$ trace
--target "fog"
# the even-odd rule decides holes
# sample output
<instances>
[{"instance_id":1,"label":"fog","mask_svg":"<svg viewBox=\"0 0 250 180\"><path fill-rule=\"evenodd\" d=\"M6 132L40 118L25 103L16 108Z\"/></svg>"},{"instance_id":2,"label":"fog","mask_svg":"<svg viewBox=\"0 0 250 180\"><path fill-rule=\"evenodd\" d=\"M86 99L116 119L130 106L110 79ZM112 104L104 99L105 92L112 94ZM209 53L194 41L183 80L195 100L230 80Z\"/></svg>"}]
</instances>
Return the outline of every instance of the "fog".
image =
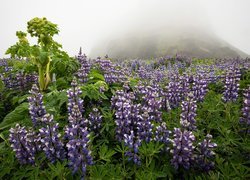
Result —
<instances>
[{"instance_id":1,"label":"fog","mask_svg":"<svg viewBox=\"0 0 250 180\"><path fill-rule=\"evenodd\" d=\"M193 31L205 31L208 33L214 34L247 54L250 54L250 1L246 0L128 0L124 1L120 0L38 0L0 0L0 21L1 25L0 32L0 57L6 57L5 52L9 46L13 45L17 40L15 33L18 30L26 31L26 22L35 17L45 17L52 22L58 24L60 31L59 35L54 38L63 45L63 49L73 56L77 54L80 46L87 55L97 46L102 46L102 44L112 39L117 39L131 35L153 34L164 30L169 32L178 30ZM30 42L36 43L35 39Z\"/></svg>"}]
</instances>

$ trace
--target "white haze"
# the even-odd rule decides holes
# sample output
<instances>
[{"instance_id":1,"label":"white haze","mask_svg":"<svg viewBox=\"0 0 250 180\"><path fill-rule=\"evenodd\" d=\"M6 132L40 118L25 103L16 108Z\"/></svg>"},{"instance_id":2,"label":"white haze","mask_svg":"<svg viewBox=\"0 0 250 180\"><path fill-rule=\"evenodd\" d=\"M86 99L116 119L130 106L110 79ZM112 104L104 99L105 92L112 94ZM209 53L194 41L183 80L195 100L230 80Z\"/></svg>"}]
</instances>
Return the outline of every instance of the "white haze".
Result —
<instances>
[{"instance_id":1,"label":"white haze","mask_svg":"<svg viewBox=\"0 0 250 180\"><path fill-rule=\"evenodd\" d=\"M63 45L63 49L67 51L72 56L77 54L80 46L86 54L90 53L91 49L97 44L108 38L121 37L129 33L135 32L139 33L144 32L153 32L158 30L167 25L172 26L176 28L191 27L198 29L205 29L218 36L244 52L250 55L250 1L246 0L125 0L45 0L0 0L0 57L7 57L4 53L10 45L14 45L17 40L15 33L18 30L26 31L26 22L35 17L45 17L52 22L58 24L60 31L59 35L54 38Z\"/></svg>"}]
</instances>

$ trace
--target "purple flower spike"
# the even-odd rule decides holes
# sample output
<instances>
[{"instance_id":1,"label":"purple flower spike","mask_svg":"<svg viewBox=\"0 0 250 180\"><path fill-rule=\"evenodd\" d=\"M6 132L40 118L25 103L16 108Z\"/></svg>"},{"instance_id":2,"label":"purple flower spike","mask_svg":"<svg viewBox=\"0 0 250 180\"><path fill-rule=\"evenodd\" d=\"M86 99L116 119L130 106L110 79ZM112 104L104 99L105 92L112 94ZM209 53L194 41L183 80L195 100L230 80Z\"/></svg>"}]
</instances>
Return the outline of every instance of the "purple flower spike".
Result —
<instances>
[{"instance_id":1,"label":"purple flower spike","mask_svg":"<svg viewBox=\"0 0 250 180\"><path fill-rule=\"evenodd\" d=\"M198 148L199 154L196 161L197 165L204 171L209 171L214 168L214 162L211 161L215 156L213 149L217 147L217 144L211 142L212 138L212 135L208 134L207 134L205 139L202 142L198 144Z\"/></svg>"},{"instance_id":2,"label":"purple flower spike","mask_svg":"<svg viewBox=\"0 0 250 180\"><path fill-rule=\"evenodd\" d=\"M225 79L225 82L223 95L222 99L224 102L233 101L233 102L237 100L238 96L239 87L240 75L240 70L238 68L234 67L227 72Z\"/></svg>"},{"instance_id":3,"label":"purple flower spike","mask_svg":"<svg viewBox=\"0 0 250 180\"><path fill-rule=\"evenodd\" d=\"M245 127L244 129L246 133L250 134L250 85L249 88L245 90L244 95L243 93L244 97L242 112L242 117L240 119L240 124L244 125Z\"/></svg>"},{"instance_id":4,"label":"purple flower spike","mask_svg":"<svg viewBox=\"0 0 250 180\"><path fill-rule=\"evenodd\" d=\"M92 165L93 161L89 147L90 140L89 138L89 134L87 125L89 124L87 120L85 120L82 116L83 107L82 106L83 101L79 98L80 91L77 87L77 84L75 80L73 80L72 85L73 88L68 91L68 99L69 121L69 125L65 127L65 139L67 142L66 146L68 151L67 156L68 154L69 165L72 169L74 174L75 173L79 170L84 178L86 171L87 164L88 165Z\"/></svg>"},{"instance_id":5,"label":"purple flower spike","mask_svg":"<svg viewBox=\"0 0 250 180\"><path fill-rule=\"evenodd\" d=\"M189 130L195 130L196 128L196 122L195 118L197 114L196 113L197 108L196 101L195 102L193 94L189 94L186 101L183 101L181 104L182 111L180 117L180 123L182 127L183 128Z\"/></svg>"},{"instance_id":6,"label":"purple flower spike","mask_svg":"<svg viewBox=\"0 0 250 180\"><path fill-rule=\"evenodd\" d=\"M89 126L90 130L95 132L98 133L98 131L101 127L102 120L102 116L97 108L93 108L92 112L89 115L89 119L88 117L89 122Z\"/></svg>"},{"instance_id":7,"label":"purple flower spike","mask_svg":"<svg viewBox=\"0 0 250 180\"><path fill-rule=\"evenodd\" d=\"M61 135L58 131L59 125L59 124L54 122L53 117L52 115L48 114L47 114L42 118L42 122L44 125L44 127L40 128L38 137L39 136L41 144L41 146L47 157L52 163L56 161L58 159L62 160L65 159L66 155L63 147L63 144L60 139Z\"/></svg>"},{"instance_id":8,"label":"purple flower spike","mask_svg":"<svg viewBox=\"0 0 250 180\"><path fill-rule=\"evenodd\" d=\"M15 128L11 128L9 138L11 146L13 150L16 154L16 158L18 159L21 164L34 164L35 162L35 155L37 151L37 149L35 143L36 143L35 138L35 134L32 130L32 129L27 130L26 128L21 126L18 124L16 124Z\"/></svg>"},{"instance_id":9,"label":"purple flower spike","mask_svg":"<svg viewBox=\"0 0 250 180\"><path fill-rule=\"evenodd\" d=\"M167 130L166 123L164 122L163 121L160 125L156 126L155 136L154 140L158 142L163 142L164 144L168 144L170 141L169 136L171 132L172 131Z\"/></svg>"},{"instance_id":10,"label":"purple flower spike","mask_svg":"<svg viewBox=\"0 0 250 180\"><path fill-rule=\"evenodd\" d=\"M29 111L32 121L32 122L34 126L35 127L40 124L41 124L41 119L46 113L45 106L43 104L43 95L40 93L38 88L36 84L33 84L32 89L28 92L30 92L31 96L28 97L29 105Z\"/></svg>"},{"instance_id":11,"label":"purple flower spike","mask_svg":"<svg viewBox=\"0 0 250 180\"><path fill-rule=\"evenodd\" d=\"M74 78L71 84L72 88L68 90L67 89L68 103L68 112L71 113L73 108L75 105L78 106L79 109L82 114L84 110L83 109L83 100L79 97L82 93L82 92L79 87L76 86L78 85L76 79Z\"/></svg>"},{"instance_id":12,"label":"purple flower spike","mask_svg":"<svg viewBox=\"0 0 250 180\"><path fill-rule=\"evenodd\" d=\"M170 151L173 155L171 162L175 168L176 169L180 169L178 168L182 167L186 169L190 169L190 167L194 159L194 155L193 153L194 149L193 142L195 141L195 137L191 131L187 131L187 130L182 131L178 128L175 128L173 133L174 133L173 145L173 149Z\"/></svg>"}]
</instances>

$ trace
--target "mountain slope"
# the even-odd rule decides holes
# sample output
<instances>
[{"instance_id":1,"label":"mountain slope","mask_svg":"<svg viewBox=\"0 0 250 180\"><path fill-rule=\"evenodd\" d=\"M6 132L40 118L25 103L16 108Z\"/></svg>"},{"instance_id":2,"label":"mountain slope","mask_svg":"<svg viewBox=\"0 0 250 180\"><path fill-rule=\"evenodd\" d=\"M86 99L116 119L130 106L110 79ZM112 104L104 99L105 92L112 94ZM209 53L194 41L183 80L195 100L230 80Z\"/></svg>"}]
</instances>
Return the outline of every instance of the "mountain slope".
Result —
<instances>
[{"instance_id":1,"label":"mountain slope","mask_svg":"<svg viewBox=\"0 0 250 180\"><path fill-rule=\"evenodd\" d=\"M110 57L117 58L149 58L162 56L167 55L174 55L177 53L193 57L198 57L202 58L213 57L219 58L228 57L235 57L239 56L244 57L248 56L248 55L224 41L212 33L201 30L195 30L191 28L185 29L164 28L149 32L137 32L131 33L116 39L111 40L101 43L97 46L92 49L90 56L103 56L107 53Z\"/></svg>"}]
</instances>

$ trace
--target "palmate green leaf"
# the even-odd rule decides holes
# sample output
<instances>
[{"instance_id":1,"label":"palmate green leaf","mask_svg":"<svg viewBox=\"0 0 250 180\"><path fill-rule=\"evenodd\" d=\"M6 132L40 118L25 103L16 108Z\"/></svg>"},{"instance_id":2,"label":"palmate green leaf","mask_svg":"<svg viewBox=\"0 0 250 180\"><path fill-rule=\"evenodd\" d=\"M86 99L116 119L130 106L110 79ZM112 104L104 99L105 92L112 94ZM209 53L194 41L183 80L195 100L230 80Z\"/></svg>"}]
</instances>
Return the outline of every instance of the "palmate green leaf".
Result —
<instances>
[{"instance_id":1,"label":"palmate green leaf","mask_svg":"<svg viewBox=\"0 0 250 180\"><path fill-rule=\"evenodd\" d=\"M59 111L62 105L67 102L68 98L66 92L67 91L60 91L54 90L56 91L53 91L49 93L45 94L44 99L46 106L49 109L54 109Z\"/></svg>"},{"instance_id":2,"label":"palmate green leaf","mask_svg":"<svg viewBox=\"0 0 250 180\"><path fill-rule=\"evenodd\" d=\"M89 78L88 83L94 83L98 81L105 81L105 78L104 77L99 70L95 69L93 69L93 71L92 69L88 75L88 80Z\"/></svg>"},{"instance_id":3,"label":"palmate green leaf","mask_svg":"<svg viewBox=\"0 0 250 180\"><path fill-rule=\"evenodd\" d=\"M42 174L42 171L41 171L39 166L35 166L23 165L25 166L21 166L18 170L19 171L14 172L13 175L12 179L17 180L21 179L40 180L45 180L46 178L40 174Z\"/></svg>"},{"instance_id":4,"label":"palmate green leaf","mask_svg":"<svg viewBox=\"0 0 250 180\"><path fill-rule=\"evenodd\" d=\"M99 154L99 158L102 160L106 161L107 162L111 162L111 158L116 152L114 150L110 149L108 149L108 145L107 147L104 143L100 148Z\"/></svg>"},{"instance_id":5,"label":"palmate green leaf","mask_svg":"<svg viewBox=\"0 0 250 180\"><path fill-rule=\"evenodd\" d=\"M50 179L67 179L67 176L71 173L69 168L67 166L68 162L66 161L61 162L57 161L57 162L53 164L51 163L48 164L49 168L46 174L47 178Z\"/></svg>"},{"instance_id":6,"label":"palmate green leaf","mask_svg":"<svg viewBox=\"0 0 250 180\"><path fill-rule=\"evenodd\" d=\"M20 104L27 100L27 97L31 95L27 94L25 94L25 95L18 97L20 96L14 96L12 100L12 104L16 104L16 103Z\"/></svg>"},{"instance_id":7,"label":"palmate green leaf","mask_svg":"<svg viewBox=\"0 0 250 180\"><path fill-rule=\"evenodd\" d=\"M83 93L82 93L81 97L83 98L87 97L91 100L93 100L106 99L107 101L108 97L104 95L104 94L99 91L99 85L101 84L86 84L88 85L81 86L81 89Z\"/></svg>"},{"instance_id":8,"label":"palmate green leaf","mask_svg":"<svg viewBox=\"0 0 250 180\"><path fill-rule=\"evenodd\" d=\"M60 58L53 58L53 60L51 66L51 72L57 74L57 76L62 77L66 70L67 63L66 63L64 59Z\"/></svg>"},{"instance_id":9,"label":"palmate green leaf","mask_svg":"<svg viewBox=\"0 0 250 180\"><path fill-rule=\"evenodd\" d=\"M92 165L94 166L90 166L90 179L93 180L101 180L105 179L105 178L107 175L109 171L109 170L106 165Z\"/></svg>"},{"instance_id":10,"label":"palmate green leaf","mask_svg":"<svg viewBox=\"0 0 250 180\"><path fill-rule=\"evenodd\" d=\"M141 180L145 180L145 179L149 180L153 180L161 178L164 178L165 179L167 175L165 175L167 174L163 172L159 170L158 171L155 167L154 169L150 168L146 168L142 170L138 170L136 173L136 179Z\"/></svg>"},{"instance_id":11,"label":"palmate green leaf","mask_svg":"<svg viewBox=\"0 0 250 180\"><path fill-rule=\"evenodd\" d=\"M125 171L127 170L122 169L121 164L115 164L117 165L111 164L107 164L107 168L109 169L108 174L108 179L113 180L122 180L126 178L127 179L129 179L129 174Z\"/></svg>"},{"instance_id":12,"label":"palmate green leaf","mask_svg":"<svg viewBox=\"0 0 250 180\"><path fill-rule=\"evenodd\" d=\"M17 123L25 122L26 123L30 120L29 117L29 108L28 110L29 104L26 102L25 102L16 107L13 111L6 115L2 122L0 124L0 129L1 131Z\"/></svg>"},{"instance_id":13,"label":"palmate green leaf","mask_svg":"<svg viewBox=\"0 0 250 180\"><path fill-rule=\"evenodd\" d=\"M126 152L127 150L128 152L128 147L123 144L125 143L121 143L121 145L116 145L115 151L116 150L118 152L122 153L122 154Z\"/></svg>"},{"instance_id":14,"label":"palmate green leaf","mask_svg":"<svg viewBox=\"0 0 250 180\"><path fill-rule=\"evenodd\" d=\"M97 100L98 100L98 93L99 93L95 86L92 84L88 84L90 85L83 86L81 87L82 93L83 91L82 96L83 98L87 97L92 100L92 99Z\"/></svg>"},{"instance_id":15,"label":"palmate green leaf","mask_svg":"<svg viewBox=\"0 0 250 180\"><path fill-rule=\"evenodd\" d=\"M164 145L157 142L152 142L152 141L148 143L143 142L140 148L139 147L139 151L143 156L148 157L152 157L159 153L160 151L164 146Z\"/></svg>"}]
</instances>

